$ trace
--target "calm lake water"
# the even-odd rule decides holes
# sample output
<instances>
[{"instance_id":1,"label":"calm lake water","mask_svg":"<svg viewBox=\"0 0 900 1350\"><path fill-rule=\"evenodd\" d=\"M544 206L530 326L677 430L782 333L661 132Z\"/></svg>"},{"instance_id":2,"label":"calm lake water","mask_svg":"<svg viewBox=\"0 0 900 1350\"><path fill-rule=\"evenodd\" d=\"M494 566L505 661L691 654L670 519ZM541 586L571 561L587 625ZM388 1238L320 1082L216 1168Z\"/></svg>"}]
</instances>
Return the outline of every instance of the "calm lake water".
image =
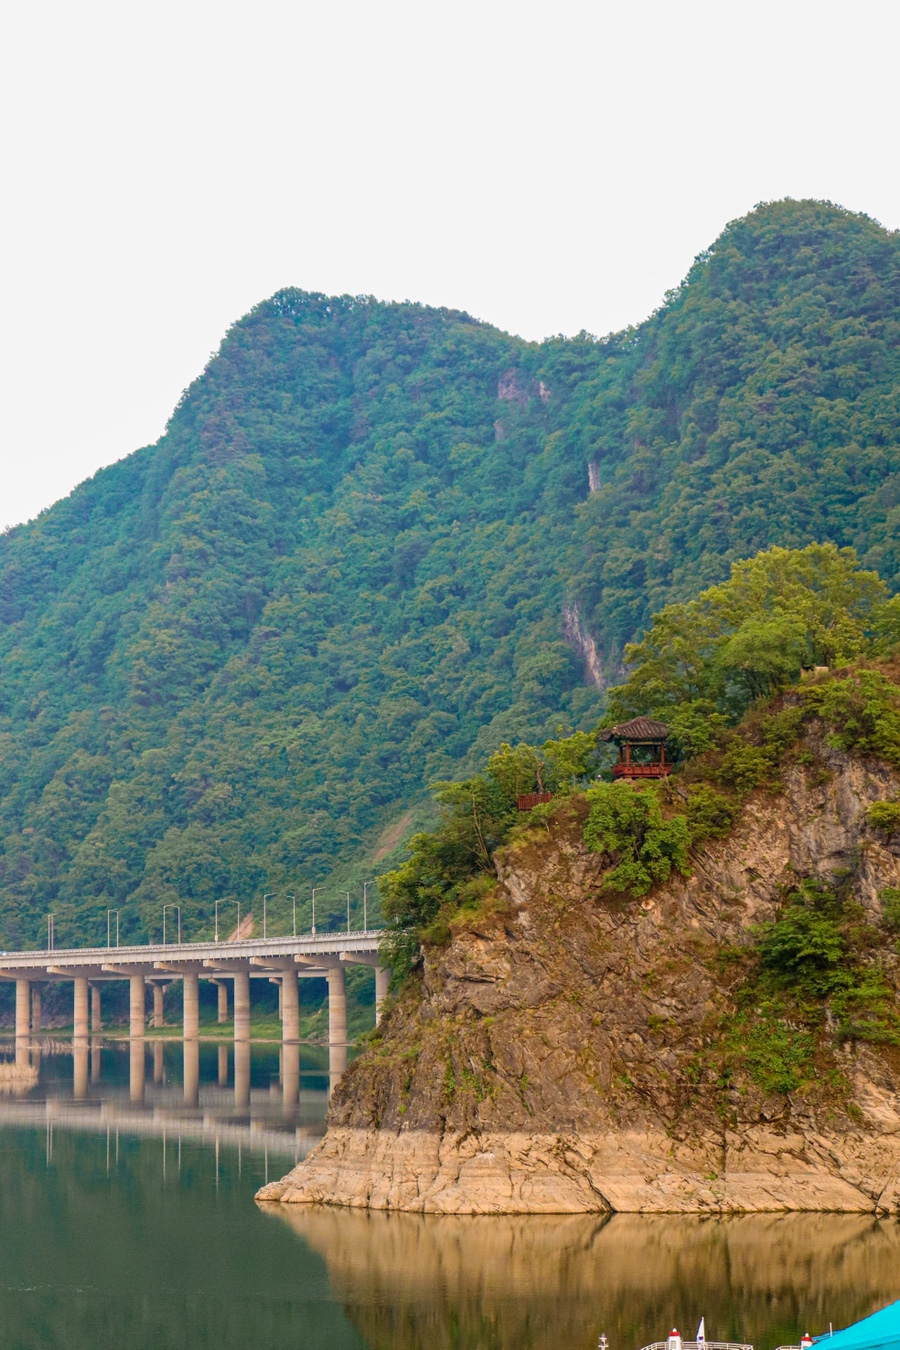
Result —
<instances>
[{"instance_id":1,"label":"calm lake water","mask_svg":"<svg viewBox=\"0 0 900 1350\"><path fill-rule=\"evenodd\" d=\"M45 1042L36 1083L0 1093L0 1350L152 1350L273 1350L277 1347L401 1350L592 1350L604 1330L613 1350L632 1350L664 1335L673 1322L690 1335L703 1314L709 1338L749 1340L762 1350L851 1321L900 1296L900 1227L896 1222L844 1216L752 1216L721 1221L674 1217L444 1218L255 1206L253 1192L266 1179L282 1174L320 1134L328 1092L327 1065L319 1051L301 1048L298 1076L276 1047L252 1046L248 1087L232 1050L202 1043L197 1066L188 1055L186 1088L181 1043L142 1047L142 1074L125 1044L100 1044L84 1066L64 1043Z\"/></svg>"}]
</instances>

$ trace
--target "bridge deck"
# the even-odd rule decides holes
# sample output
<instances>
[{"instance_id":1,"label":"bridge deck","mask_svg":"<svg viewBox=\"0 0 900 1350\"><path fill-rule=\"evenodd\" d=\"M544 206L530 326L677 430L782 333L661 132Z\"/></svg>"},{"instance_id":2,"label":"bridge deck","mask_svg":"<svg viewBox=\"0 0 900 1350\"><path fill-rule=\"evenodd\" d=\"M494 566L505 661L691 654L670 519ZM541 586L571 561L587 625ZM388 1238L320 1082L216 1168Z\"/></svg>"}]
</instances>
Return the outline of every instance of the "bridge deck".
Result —
<instances>
[{"instance_id":1,"label":"bridge deck","mask_svg":"<svg viewBox=\"0 0 900 1350\"><path fill-rule=\"evenodd\" d=\"M11 979L39 975L44 978L60 978L59 971L62 966L74 973L80 966L95 970L106 966L147 967L148 974L161 965L200 964L212 970L220 962L225 970L236 962L250 963L285 957L325 957L351 959L357 955L376 956L384 930L368 930L311 935L250 939L234 941L177 943L128 946L0 952L0 978Z\"/></svg>"}]
</instances>

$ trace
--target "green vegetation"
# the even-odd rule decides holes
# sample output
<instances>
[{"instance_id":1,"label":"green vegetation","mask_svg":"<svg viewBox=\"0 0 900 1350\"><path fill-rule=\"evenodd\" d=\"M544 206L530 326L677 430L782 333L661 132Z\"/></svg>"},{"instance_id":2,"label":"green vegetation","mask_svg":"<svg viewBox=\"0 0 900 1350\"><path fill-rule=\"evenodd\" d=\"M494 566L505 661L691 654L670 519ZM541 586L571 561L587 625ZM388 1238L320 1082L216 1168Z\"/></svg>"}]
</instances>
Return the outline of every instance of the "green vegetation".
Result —
<instances>
[{"instance_id":1,"label":"green vegetation","mask_svg":"<svg viewBox=\"0 0 900 1350\"><path fill-rule=\"evenodd\" d=\"M121 909L122 941L160 935L162 905L178 901L187 937L210 934L217 899L228 927L270 890L273 932L291 924L291 893L307 927L314 884L319 925L341 922L347 887L358 924L361 883L399 861L404 837L430 823L427 785L470 776L500 747L591 729L605 708L596 672L619 670L622 651L659 612L726 578L732 561L771 546L823 545L789 573L807 607L775 607L753 563L723 608L704 602L671 631L682 652L678 698L625 681L646 711L671 712L684 751L720 753L718 737L754 698L796 677L800 667L856 655L858 642L890 645L900 617L877 582L850 565L847 546L895 592L900 586L895 514L900 471L896 237L869 220L821 202L765 205L729 227L648 322L618 335L524 343L457 312L282 291L233 327L202 377L185 393L161 441L104 470L37 520L0 538L0 945L37 945L52 909L59 943L105 941L107 908ZM410 891L427 917L429 886L456 886L506 832L501 787L475 791L478 830L432 859ZM744 785L764 781L772 750L750 738L723 770ZM703 636L708 616L729 621L714 643ZM652 628L641 646L650 660L665 656Z\"/></svg>"},{"instance_id":2,"label":"green vegetation","mask_svg":"<svg viewBox=\"0 0 900 1350\"><path fill-rule=\"evenodd\" d=\"M899 235L873 230L870 223L822 203L781 202L761 208L729 226L655 316L614 347L598 373L581 388L577 414L561 441L595 461L599 488L581 510L585 534L577 573L582 615L611 655L648 625L650 616L674 599L686 599L727 575L727 564L775 545L797 549L813 539L858 547L864 566L878 570L893 593L900 588L895 488L897 481Z\"/></svg>"},{"instance_id":3,"label":"green vegetation","mask_svg":"<svg viewBox=\"0 0 900 1350\"><path fill-rule=\"evenodd\" d=\"M878 894L882 905L883 923L886 930L894 935L900 932L900 888L891 886L885 888Z\"/></svg>"},{"instance_id":4,"label":"green vegetation","mask_svg":"<svg viewBox=\"0 0 900 1350\"><path fill-rule=\"evenodd\" d=\"M838 748L880 758L900 768L900 685L890 680L884 671L865 669L853 672L843 679L834 680L806 692L804 700L808 709L819 714L832 728L832 743Z\"/></svg>"},{"instance_id":5,"label":"green vegetation","mask_svg":"<svg viewBox=\"0 0 900 1350\"><path fill-rule=\"evenodd\" d=\"M841 1073L832 1055L835 1047L848 1039L900 1046L900 1019L895 992L882 966L882 957L900 926L900 894L882 893L884 916L879 929L867 924L861 910L847 899L846 887L831 888L807 880L787 895L777 920L758 929L755 954L736 992L736 1014L730 1018L717 1052L725 1051L727 1076L740 1065L765 1092L789 1093L826 1074L837 1086Z\"/></svg>"},{"instance_id":6,"label":"green vegetation","mask_svg":"<svg viewBox=\"0 0 900 1350\"><path fill-rule=\"evenodd\" d=\"M698 784L689 790L686 817L692 843L698 845L709 839L724 838L729 832L738 810L736 803L705 784Z\"/></svg>"},{"instance_id":7,"label":"green vegetation","mask_svg":"<svg viewBox=\"0 0 900 1350\"><path fill-rule=\"evenodd\" d=\"M705 590L693 601L668 605L656 616L642 641L626 646L625 657L632 669L625 683L611 691L610 722L648 710L670 722L684 749L693 754L713 746L720 729L738 720L755 700L774 696L799 680L803 668L831 667L888 649L900 639L897 609L878 573L861 569L854 549L814 543L798 551L775 546L750 559L733 563L729 580ZM822 714L832 721L849 711L830 705ZM879 676L864 676L861 694L864 703L866 681L877 687ZM819 698L835 699L830 686Z\"/></svg>"},{"instance_id":8,"label":"green vegetation","mask_svg":"<svg viewBox=\"0 0 900 1350\"><path fill-rule=\"evenodd\" d=\"M890 802L877 802L872 804L868 811L868 821L874 828L883 832L888 835L900 832L900 802L894 801Z\"/></svg>"},{"instance_id":9,"label":"green vegetation","mask_svg":"<svg viewBox=\"0 0 900 1350\"><path fill-rule=\"evenodd\" d=\"M602 891L638 899L674 873L691 875L690 851L728 834L748 794L759 789L778 790L787 757L810 763L816 758L802 743L812 722L824 721L826 738L834 747L897 762L900 688L882 669L865 666L817 676L817 681L754 703L734 727L722 714L707 732L702 753L686 757L678 778L667 783L589 781L601 751L593 734L583 733L541 747L503 745L483 771L464 781L440 783L435 791L443 816L438 828L415 836L408 861L384 878L385 913L392 925L384 953L401 983L419 964L421 943L442 943L450 939L454 925L494 904L496 851L516 836L518 794L546 788L557 794L555 803L533 809L525 819L525 829L539 825L575 797L588 808L581 832L587 848L605 857ZM786 980L796 976L797 990L820 999L830 996L841 1027L861 1026L860 1036L893 1035L886 984L870 972L856 980L847 977L845 937L837 925L838 901L803 887L760 947L761 969L769 984L755 992L774 1016L773 990L784 990ZM900 829L900 802L872 804L867 817L872 828L891 834ZM886 927L890 928L900 911L890 887L884 895ZM789 574L811 554L809 549L791 556L775 550ZM853 555L839 561L854 588ZM771 561L771 552L752 562L762 576ZM850 624L837 604L832 610L834 626ZM647 668L637 661L631 679L638 686ZM864 576L865 586L878 593L878 577Z\"/></svg>"},{"instance_id":10,"label":"green vegetation","mask_svg":"<svg viewBox=\"0 0 900 1350\"><path fill-rule=\"evenodd\" d=\"M780 985L800 987L814 995L832 993L839 978L846 945L835 919L803 905L803 892L793 896L795 902L764 932L760 946L762 969L771 973Z\"/></svg>"},{"instance_id":11,"label":"green vegetation","mask_svg":"<svg viewBox=\"0 0 900 1350\"><path fill-rule=\"evenodd\" d=\"M687 818L679 813L664 820L661 803L661 789L650 785L638 791L629 783L602 783L588 790L585 796L591 808L584 830L584 840L591 851L611 855L614 864L604 876L603 889L641 897L655 884L667 880L674 868L683 875L691 874L688 858L691 836Z\"/></svg>"},{"instance_id":12,"label":"green vegetation","mask_svg":"<svg viewBox=\"0 0 900 1350\"><path fill-rule=\"evenodd\" d=\"M494 854L506 842L521 819L517 806L519 795L545 789L559 794L583 786L596 765L597 747L596 736L577 732L571 737L545 743L540 752L525 743L513 748L505 743L489 759L485 770L461 781L435 784L435 796L442 820L433 831L416 834L409 844L409 857L401 866L381 878L384 913L391 926L382 948L385 960L395 972L395 983L401 983L420 962L420 943L423 937L440 943L450 936L450 918L461 913L480 911L489 900L495 885ZM525 819L540 819L540 807Z\"/></svg>"}]
</instances>

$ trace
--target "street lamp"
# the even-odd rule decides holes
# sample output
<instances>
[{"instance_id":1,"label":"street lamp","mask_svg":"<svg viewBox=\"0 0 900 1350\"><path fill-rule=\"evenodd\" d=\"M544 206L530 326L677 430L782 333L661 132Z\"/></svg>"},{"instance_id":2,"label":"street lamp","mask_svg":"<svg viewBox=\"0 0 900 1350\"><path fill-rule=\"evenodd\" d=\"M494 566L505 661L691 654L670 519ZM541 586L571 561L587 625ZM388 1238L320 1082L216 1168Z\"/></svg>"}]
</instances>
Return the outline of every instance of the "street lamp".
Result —
<instances>
[{"instance_id":1,"label":"street lamp","mask_svg":"<svg viewBox=\"0 0 900 1350\"><path fill-rule=\"evenodd\" d=\"M181 945L181 906L173 901L164 905L163 910L163 945L166 946L166 913L169 908L177 910L177 945Z\"/></svg>"},{"instance_id":2,"label":"street lamp","mask_svg":"<svg viewBox=\"0 0 900 1350\"><path fill-rule=\"evenodd\" d=\"M364 894L363 898L364 918L364 931L368 932L367 905L367 888L369 884L375 884L375 882L370 880L364 883Z\"/></svg>"},{"instance_id":3,"label":"street lamp","mask_svg":"<svg viewBox=\"0 0 900 1350\"><path fill-rule=\"evenodd\" d=\"M120 911L116 909L108 909L107 914L107 947L111 948L111 915L115 913L116 919L116 947L119 948L119 915Z\"/></svg>"},{"instance_id":4,"label":"street lamp","mask_svg":"<svg viewBox=\"0 0 900 1350\"><path fill-rule=\"evenodd\" d=\"M349 892L345 892L346 897L347 901L347 933L349 934L351 930L350 923L350 908L351 900Z\"/></svg>"},{"instance_id":5,"label":"street lamp","mask_svg":"<svg viewBox=\"0 0 900 1350\"><path fill-rule=\"evenodd\" d=\"M263 938L265 941L267 934L267 902L268 898L275 898L278 893L265 893L263 897Z\"/></svg>"},{"instance_id":6,"label":"street lamp","mask_svg":"<svg viewBox=\"0 0 900 1350\"><path fill-rule=\"evenodd\" d=\"M315 904L316 891L321 888L313 888L312 893L312 918L311 937L316 937Z\"/></svg>"},{"instance_id":7,"label":"street lamp","mask_svg":"<svg viewBox=\"0 0 900 1350\"><path fill-rule=\"evenodd\" d=\"M227 900L217 900L214 905L215 923L215 934L214 938L215 942L219 942L219 928L218 911L220 904L225 904L236 903L237 909L238 937L240 934L240 903Z\"/></svg>"},{"instance_id":8,"label":"street lamp","mask_svg":"<svg viewBox=\"0 0 900 1350\"><path fill-rule=\"evenodd\" d=\"M292 902L292 935L296 938L296 898L294 893L287 896Z\"/></svg>"},{"instance_id":9,"label":"street lamp","mask_svg":"<svg viewBox=\"0 0 900 1350\"><path fill-rule=\"evenodd\" d=\"M53 950L55 945L55 920L52 914L47 914L48 932L48 950Z\"/></svg>"}]
</instances>

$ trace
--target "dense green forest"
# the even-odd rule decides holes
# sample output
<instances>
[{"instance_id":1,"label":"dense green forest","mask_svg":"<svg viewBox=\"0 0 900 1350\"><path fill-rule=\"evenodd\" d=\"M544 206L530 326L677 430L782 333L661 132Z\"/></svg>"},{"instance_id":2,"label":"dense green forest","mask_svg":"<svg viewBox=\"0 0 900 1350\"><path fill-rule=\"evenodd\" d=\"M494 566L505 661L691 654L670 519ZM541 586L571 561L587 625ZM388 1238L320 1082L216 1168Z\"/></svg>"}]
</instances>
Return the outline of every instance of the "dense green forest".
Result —
<instances>
[{"instance_id":1,"label":"dense green forest","mask_svg":"<svg viewBox=\"0 0 900 1350\"><path fill-rule=\"evenodd\" d=\"M774 544L797 548L815 539L849 546L895 590L900 589L900 378L898 238L869 219L823 203L789 201L764 206L729 226L648 322L620 334L525 343L458 312L283 290L233 326L203 375L185 392L161 440L104 470L40 517L0 538L0 945L40 943L46 913L54 912L58 942L105 941L107 908L120 908L123 939L159 934L163 903L179 901L187 937L210 933L215 900L259 914L267 890L274 929L290 923L292 893L307 924L311 886L319 888L318 919L341 922L349 887L358 924L361 883L400 861L403 840L427 817L429 783L463 776L505 742L536 741L594 726L604 707L603 684L620 680L624 643L639 638L655 611L727 576L731 562Z\"/></svg>"},{"instance_id":2,"label":"dense green forest","mask_svg":"<svg viewBox=\"0 0 900 1350\"><path fill-rule=\"evenodd\" d=\"M542 746L502 744L472 776L435 785L437 825L412 837L405 862L382 878L390 930L382 944L398 984L422 964L422 945L447 942L454 924L490 909L498 893L496 851L562 814L580 796L591 806L582 837L589 848L610 859L602 889L637 899L675 871L691 875L689 849L726 835L746 796L761 786L778 787L782 760L812 718L824 719L837 746L900 765L900 688L892 679L900 650L900 603L874 571L861 569L854 549L814 543L800 549L771 548L732 565L730 577L686 603L672 602L656 614L642 642L627 646L628 679L610 690L604 727L640 712L667 719L667 754L679 771L668 783L614 781L617 748L591 731L547 740ZM900 803L888 801L873 806L869 820L888 831L900 827ZM519 794L553 793L524 815L518 811ZM802 688L789 706L777 707L777 699L794 685Z\"/></svg>"},{"instance_id":3,"label":"dense green forest","mask_svg":"<svg viewBox=\"0 0 900 1350\"><path fill-rule=\"evenodd\" d=\"M701 886L726 863L703 846L728 836L752 793L763 813L743 822L743 840L765 829L765 795L787 791L774 814L796 812L800 798L838 776L830 751L841 750L900 769L900 596L891 597L875 571L860 568L853 549L811 543L803 549L771 548L733 565L730 576L686 603L673 602L658 612L642 641L626 648L629 676L609 694L606 725L637 707L667 718L679 763L668 779L617 780L611 767L616 748L584 732L536 745L500 746L476 774L436 787L440 821L412 838L405 862L383 878L386 914L392 922L381 946L406 1009L441 983L439 950L469 928L485 939L518 926L509 890L498 881L498 860L512 876L541 871L540 860L565 857L581 845L599 856L590 900L607 899L619 924L656 885L697 873ZM707 1021L688 1074L691 1090L726 1097L735 1091L735 1075L744 1075L766 1093L785 1094L826 1081L845 1090L840 1057L848 1043L900 1047L900 1015L894 971L900 925L900 886L882 885L873 906L869 846L865 841L823 874L806 874L789 862L772 896L778 903L772 918L749 925L743 942L693 948L689 959L708 966L730 1003ZM900 830L900 801L882 778L883 798L868 802L864 822L889 847ZM545 788L554 796L520 813L517 796ZM559 896L546 876L532 891L537 904ZM428 953L433 961L431 981L416 979ZM560 928L559 908L542 922ZM390 1020L373 1034L392 1036Z\"/></svg>"}]
</instances>

